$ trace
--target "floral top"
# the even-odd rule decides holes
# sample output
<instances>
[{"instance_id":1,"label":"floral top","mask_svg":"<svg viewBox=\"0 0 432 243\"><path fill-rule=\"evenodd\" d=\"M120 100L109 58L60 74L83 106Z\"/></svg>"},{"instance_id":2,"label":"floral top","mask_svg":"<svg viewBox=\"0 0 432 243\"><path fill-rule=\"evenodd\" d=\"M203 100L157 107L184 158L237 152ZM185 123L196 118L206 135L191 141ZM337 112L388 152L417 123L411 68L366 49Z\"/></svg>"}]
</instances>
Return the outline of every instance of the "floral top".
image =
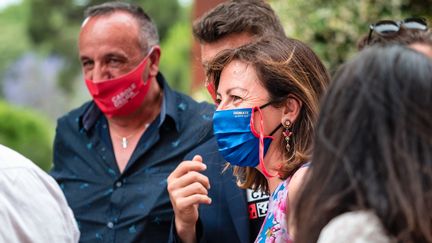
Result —
<instances>
[{"instance_id":1,"label":"floral top","mask_svg":"<svg viewBox=\"0 0 432 243\"><path fill-rule=\"evenodd\" d=\"M288 186L290 179L290 177L279 184L271 196L266 217L259 233L255 242L258 243L278 243L276 242L291 243L292 240L288 233L288 226L286 220L286 212L288 192Z\"/></svg>"}]
</instances>

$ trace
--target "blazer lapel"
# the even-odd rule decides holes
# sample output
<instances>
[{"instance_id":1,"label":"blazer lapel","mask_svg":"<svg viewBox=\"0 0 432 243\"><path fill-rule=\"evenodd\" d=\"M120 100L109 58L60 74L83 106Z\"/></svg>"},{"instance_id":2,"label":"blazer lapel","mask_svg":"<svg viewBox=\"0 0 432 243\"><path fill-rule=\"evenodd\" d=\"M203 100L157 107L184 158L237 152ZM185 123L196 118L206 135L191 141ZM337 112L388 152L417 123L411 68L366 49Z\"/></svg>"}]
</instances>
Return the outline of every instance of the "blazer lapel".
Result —
<instances>
[{"instance_id":1,"label":"blazer lapel","mask_svg":"<svg viewBox=\"0 0 432 243\"><path fill-rule=\"evenodd\" d=\"M249 220L248 215L248 211L246 199L246 191L237 187L236 185L234 177L226 176L224 178L224 187L226 195L227 203L229 208L229 212L239 238L241 243L250 243ZM233 173L229 170L223 173Z\"/></svg>"}]
</instances>

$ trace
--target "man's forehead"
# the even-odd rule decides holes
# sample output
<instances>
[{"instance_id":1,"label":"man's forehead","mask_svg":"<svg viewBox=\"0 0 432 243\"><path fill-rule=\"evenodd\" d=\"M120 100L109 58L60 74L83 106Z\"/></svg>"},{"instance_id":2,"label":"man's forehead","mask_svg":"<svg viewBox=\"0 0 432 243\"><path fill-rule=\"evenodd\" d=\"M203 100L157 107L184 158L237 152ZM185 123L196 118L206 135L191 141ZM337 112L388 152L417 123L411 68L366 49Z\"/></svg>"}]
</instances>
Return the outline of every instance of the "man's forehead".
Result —
<instances>
[{"instance_id":1,"label":"man's forehead","mask_svg":"<svg viewBox=\"0 0 432 243\"><path fill-rule=\"evenodd\" d=\"M247 32L240 33L230 34L214 42L208 43L201 43L201 61L203 65L204 65L210 61L220 52L224 50L229 49L236 48L249 43L252 42L255 37Z\"/></svg>"},{"instance_id":2,"label":"man's forehead","mask_svg":"<svg viewBox=\"0 0 432 243\"><path fill-rule=\"evenodd\" d=\"M85 18L81 25L81 28L83 28L89 20L90 18L91 17L86 17L88 18Z\"/></svg>"},{"instance_id":3,"label":"man's forehead","mask_svg":"<svg viewBox=\"0 0 432 243\"><path fill-rule=\"evenodd\" d=\"M129 13L125 11L123 11L117 10L119 11L115 11L98 15L92 16L85 18L81 26L81 29L85 27L90 23L101 25L102 24L109 24L107 25L118 24L126 25L129 27L138 27L137 22L134 17Z\"/></svg>"},{"instance_id":4,"label":"man's forehead","mask_svg":"<svg viewBox=\"0 0 432 243\"><path fill-rule=\"evenodd\" d=\"M130 38L134 39L139 37L139 27L133 16L123 11L116 12L110 13L102 15L92 16L85 19L82 25L80 32L80 42L84 39L89 39L87 38L96 39L122 39L126 40Z\"/></svg>"},{"instance_id":5,"label":"man's forehead","mask_svg":"<svg viewBox=\"0 0 432 243\"><path fill-rule=\"evenodd\" d=\"M141 54L141 49L138 26L133 18L130 14L119 12L114 12L107 15L103 15L93 16L86 19L80 33L78 44L80 55L95 57L96 55L103 56L109 52L112 53L130 54L136 52Z\"/></svg>"}]
</instances>

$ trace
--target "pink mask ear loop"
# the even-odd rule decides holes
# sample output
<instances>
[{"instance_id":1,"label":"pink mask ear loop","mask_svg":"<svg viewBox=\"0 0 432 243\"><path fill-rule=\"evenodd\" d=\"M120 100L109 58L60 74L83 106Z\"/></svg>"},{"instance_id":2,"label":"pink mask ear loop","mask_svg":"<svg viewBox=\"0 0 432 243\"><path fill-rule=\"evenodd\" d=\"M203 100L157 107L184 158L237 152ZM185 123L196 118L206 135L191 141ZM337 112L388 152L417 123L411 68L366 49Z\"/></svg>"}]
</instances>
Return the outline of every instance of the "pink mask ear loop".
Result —
<instances>
[{"instance_id":1,"label":"pink mask ear loop","mask_svg":"<svg viewBox=\"0 0 432 243\"><path fill-rule=\"evenodd\" d=\"M257 109L260 117L259 132L259 165L262 171L262 172L266 178L271 178L277 176L277 175L278 174L274 175L269 174L265 166L263 161L264 153L264 145L263 122L261 109L259 107L255 107L253 110L253 114L254 112L254 110ZM254 117L252 113L251 122L251 126L254 127Z\"/></svg>"},{"instance_id":2,"label":"pink mask ear loop","mask_svg":"<svg viewBox=\"0 0 432 243\"><path fill-rule=\"evenodd\" d=\"M143 61L144 63L144 59L147 63L149 61L150 57L150 56L155 49L160 50L160 46L158 45L154 45L156 46L152 46L146 56L144 57ZM152 75L149 73L148 77L146 82L150 82L151 81L149 80L155 76L153 75ZM150 84L152 83L150 83L148 89L150 89ZM149 71L150 73L150 70Z\"/></svg>"}]
</instances>

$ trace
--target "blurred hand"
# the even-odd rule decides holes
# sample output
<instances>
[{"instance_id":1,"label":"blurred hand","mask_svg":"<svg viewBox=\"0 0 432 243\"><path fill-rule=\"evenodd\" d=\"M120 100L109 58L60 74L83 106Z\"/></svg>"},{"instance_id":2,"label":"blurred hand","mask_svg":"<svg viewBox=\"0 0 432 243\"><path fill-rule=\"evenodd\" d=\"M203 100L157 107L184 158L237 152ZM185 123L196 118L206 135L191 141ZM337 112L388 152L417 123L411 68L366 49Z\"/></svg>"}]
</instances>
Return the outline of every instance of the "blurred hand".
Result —
<instances>
[{"instance_id":1,"label":"blurred hand","mask_svg":"<svg viewBox=\"0 0 432 243\"><path fill-rule=\"evenodd\" d=\"M195 239L196 233L196 224L199 215L198 210L199 203L210 204L211 200L208 196L208 189L210 189L209 178L200 173L208 167L202 162L202 157L199 155L195 155L191 161L184 161L178 165L178 166L169 176L167 180L167 187L175 215L175 224L177 233L183 242L193 242L197 240Z\"/></svg>"}]
</instances>

